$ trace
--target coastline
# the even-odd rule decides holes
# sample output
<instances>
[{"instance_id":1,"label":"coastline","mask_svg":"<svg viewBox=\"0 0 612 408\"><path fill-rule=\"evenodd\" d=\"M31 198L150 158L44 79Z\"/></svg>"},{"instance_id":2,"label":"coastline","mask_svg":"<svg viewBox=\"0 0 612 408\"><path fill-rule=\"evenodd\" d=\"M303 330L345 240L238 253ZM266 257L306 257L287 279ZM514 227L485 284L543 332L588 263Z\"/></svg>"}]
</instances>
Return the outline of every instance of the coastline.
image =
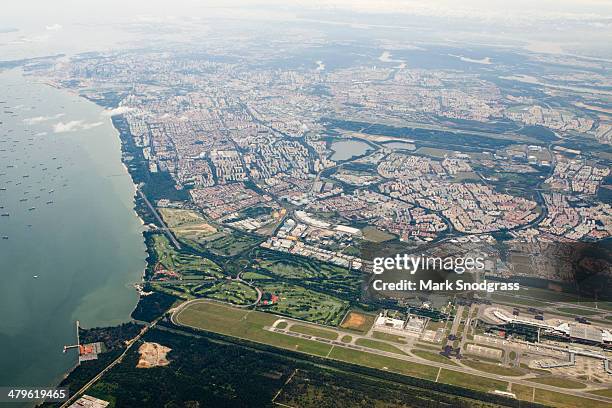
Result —
<instances>
[{"instance_id":1,"label":"coastline","mask_svg":"<svg viewBox=\"0 0 612 408\"><path fill-rule=\"evenodd\" d=\"M130 169L130 164L126 157L134 153L134 146L132 137L128 129L120 125L126 122L122 115L116 115L108 118L112 125L114 132L114 137L118 137L120 143L121 161L121 165L130 179L132 188L132 210L140 222L141 228L140 235L145 248L145 254L144 265L140 274L140 280L131 283L130 286L138 295L138 300L125 322L115 326L97 328L79 329L86 333L88 330L107 330L112 331L123 325L141 325L147 323L133 318L134 314L137 310L142 299L142 288L144 285L147 271L151 266L150 257L148 251L147 239L148 223L154 223L154 219L149 219L150 216L146 207L137 194L138 188L136 183L144 181L137 173ZM61 386L74 375L79 375L78 371L82 366L77 362L53 382L57 386ZM106 109L113 108L98 101L86 97L73 90L62 88L46 82L40 82L43 84L70 93L70 94L94 103L99 107ZM36 403L31 406L47 406L47 403Z\"/></svg>"},{"instance_id":2,"label":"coastline","mask_svg":"<svg viewBox=\"0 0 612 408\"><path fill-rule=\"evenodd\" d=\"M3 119L4 128L25 146L26 140L36 133L38 140L29 139L23 153L7 154L7 164L19 163L21 167L48 164L51 171L29 172L30 184L38 183L57 193L54 204L21 218L18 206L9 197L8 208L17 209L3 233L11 236L10 244L28 240L23 248L31 251L31 256L24 256L14 264L14 272L7 281L5 304L15 304L17 326L9 318L3 327L13 336L4 338L6 363L5 384L20 383L51 387L63 382L78 366L75 352L61 354L63 344L74 344L74 319L81 320L86 328L120 325L133 322L132 315L141 299L134 286L143 282L148 264L145 237L147 226L137 207L137 186L124 158L125 150L118 129L100 104L91 105L73 90L55 86L34 73L17 68L0 70L6 88L5 103L22 106ZM60 122L77 121L96 124L95 128L75 129L55 132L53 126ZM4 260L12 263L19 253L10 246L3 247ZM32 348L33 352L20 362L18 347ZM62 163L55 172L46 161L52 159ZM20 296L21 284L27 285L28 296ZM29 118L42 118L46 120L29 123ZM14 296L25 299L22 303L12 301ZM29 223L32 229L24 228L22 223ZM38 335L36 330L45 331L45 335ZM66 245L73 236L76 242ZM34 191L24 184L23 190Z\"/></svg>"}]
</instances>

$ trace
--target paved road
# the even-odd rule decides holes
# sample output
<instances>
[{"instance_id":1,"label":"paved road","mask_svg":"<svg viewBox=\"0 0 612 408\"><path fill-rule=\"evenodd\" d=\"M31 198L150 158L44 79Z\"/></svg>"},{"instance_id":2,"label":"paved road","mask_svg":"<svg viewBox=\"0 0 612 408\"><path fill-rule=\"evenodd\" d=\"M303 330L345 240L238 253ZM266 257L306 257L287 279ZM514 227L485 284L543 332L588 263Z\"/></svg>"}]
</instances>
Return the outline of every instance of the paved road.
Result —
<instances>
[{"instance_id":1,"label":"paved road","mask_svg":"<svg viewBox=\"0 0 612 408\"><path fill-rule=\"evenodd\" d=\"M170 230L159 215L156 209L152 205L149 201L144 193L140 189L140 187L137 187L137 191L139 195L144 201L161 226L161 228L168 237L175 247L179 250L181 249L181 245L176 239Z\"/></svg>"}]
</instances>

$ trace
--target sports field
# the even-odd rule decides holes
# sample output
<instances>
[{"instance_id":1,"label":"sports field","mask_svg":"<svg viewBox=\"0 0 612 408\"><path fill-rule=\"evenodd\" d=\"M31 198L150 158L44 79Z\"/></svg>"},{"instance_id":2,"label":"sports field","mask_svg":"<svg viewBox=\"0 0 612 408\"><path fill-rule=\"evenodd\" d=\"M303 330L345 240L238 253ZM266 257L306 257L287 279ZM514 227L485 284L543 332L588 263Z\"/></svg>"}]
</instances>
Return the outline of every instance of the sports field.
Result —
<instances>
[{"instance_id":1,"label":"sports field","mask_svg":"<svg viewBox=\"0 0 612 408\"><path fill-rule=\"evenodd\" d=\"M368 314L352 311L350 311L345 317L340 325L341 328L355 331L364 333L368 331L372 326L375 320L375 316Z\"/></svg>"}]
</instances>

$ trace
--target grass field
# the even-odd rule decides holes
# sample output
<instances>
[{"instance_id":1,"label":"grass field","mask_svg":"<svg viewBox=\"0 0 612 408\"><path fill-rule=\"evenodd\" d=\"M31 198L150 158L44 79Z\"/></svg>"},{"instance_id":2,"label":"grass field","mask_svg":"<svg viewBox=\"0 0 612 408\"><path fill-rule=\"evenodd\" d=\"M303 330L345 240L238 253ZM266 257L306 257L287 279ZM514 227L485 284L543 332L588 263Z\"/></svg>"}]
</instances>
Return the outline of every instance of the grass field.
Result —
<instances>
[{"instance_id":1,"label":"grass field","mask_svg":"<svg viewBox=\"0 0 612 408\"><path fill-rule=\"evenodd\" d=\"M242 279L246 281L255 280L269 280L274 279L266 275L251 271L247 271L247 272L241 274Z\"/></svg>"},{"instance_id":2,"label":"grass field","mask_svg":"<svg viewBox=\"0 0 612 408\"><path fill-rule=\"evenodd\" d=\"M213 226L207 223L206 221L201 215L194 211L181 209L163 208L158 208L158 211L166 224L178 239L183 239L189 241L199 241L217 232L217 229Z\"/></svg>"},{"instance_id":3,"label":"grass field","mask_svg":"<svg viewBox=\"0 0 612 408\"><path fill-rule=\"evenodd\" d=\"M522 400L531 401L533 396L533 392L534 388L532 387L526 386L519 384L512 384L512 392L516 395L519 400Z\"/></svg>"},{"instance_id":4,"label":"grass field","mask_svg":"<svg viewBox=\"0 0 612 408\"><path fill-rule=\"evenodd\" d=\"M401 344L407 344L406 338L405 337L377 331L373 331L372 333L372 337L376 339L389 341Z\"/></svg>"},{"instance_id":5,"label":"grass field","mask_svg":"<svg viewBox=\"0 0 612 408\"><path fill-rule=\"evenodd\" d=\"M550 391L536 388L534 402L562 408L609 408L611 404L593 400Z\"/></svg>"},{"instance_id":6,"label":"grass field","mask_svg":"<svg viewBox=\"0 0 612 408\"><path fill-rule=\"evenodd\" d=\"M532 306L537 307L544 307L549 306L549 304L534 299L534 300L515 297L507 295L497 294L493 294L492 297L494 301L516 305Z\"/></svg>"},{"instance_id":7,"label":"grass field","mask_svg":"<svg viewBox=\"0 0 612 408\"><path fill-rule=\"evenodd\" d=\"M375 354L349 349L342 347L334 347L329 356L331 358L374 368L392 371L402 374L425 379L434 380L438 371L437 368L421 364L409 362Z\"/></svg>"},{"instance_id":8,"label":"grass field","mask_svg":"<svg viewBox=\"0 0 612 408\"><path fill-rule=\"evenodd\" d=\"M564 378L554 377L540 377L538 378L528 379L528 381L537 383L550 385L562 388L573 389L581 389L587 387L582 383L576 381Z\"/></svg>"},{"instance_id":9,"label":"grass field","mask_svg":"<svg viewBox=\"0 0 612 408\"><path fill-rule=\"evenodd\" d=\"M421 358L431 361L443 363L451 365L458 365L449 358L443 356L438 353L423 350L413 349L411 353Z\"/></svg>"},{"instance_id":10,"label":"grass field","mask_svg":"<svg viewBox=\"0 0 612 408\"><path fill-rule=\"evenodd\" d=\"M380 230L372 226L368 226L362 229L363 238L368 241L378 243L387 241L391 240L395 238L395 236L389 233Z\"/></svg>"},{"instance_id":11,"label":"grass field","mask_svg":"<svg viewBox=\"0 0 612 408\"><path fill-rule=\"evenodd\" d=\"M437 351L441 351L441 346L439 345L437 346L433 344L429 343L426 343L418 342L414 344L416 348L417 347L422 348L429 350Z\"/></svg>"},{"instance_id":12,"label":"grass field","mask_svg":"<svg viewBox=\"0 0 612 408\"><path fill-rule=\"evenodd\" d=\"M461 362L467 366L475 369L481 371L489 373L507 376L520 376L525 374L525 371L519 369L492 364L487 363L479 361L465 360Z\"/></svg>"},{"instance_id":13,"label":"grass field","mask_svg":"<svg viewBox=\"0 0 612 408\"><path fill-rule=\"evenodd\" d=\"M341 328L355 331L365 333L371 328L376 318L374 315L367 314L354 311L350 311L346 316L340 325Z\"/></svg>"},{"instance_id":14,"label":"grass field","mask_svg":"<svg viewBox=\"0 0 612 408\"><path fill-rule=\"evenodd\" d=\"M319 337L331 340L337 340L338 334L332 331L323 329L317 327L297 324L293 324L289 330L293 332Z\"/></svg>"},{"instance_id":15,"label":"grass field","mask_svg":"<svg viewBox=\"0 0 612 408\"><path fill-rule=\"evenodd\" d=\"M605 388L607 389L602 389L593 391L589 391L589 393L601 396L609 397L612 398L612 388Z\"/></svg>"},{"instance_id":16,"label":"grass field","mask_svg":"<svg viewBox=\"0 0 612 408\"><path fill-rule=\"evenodd\" d=\"M557 308L554 310L561 312L561 313L565 313L573 315L586 316L596 315L601 313L602 312L587 309L577 308L565 307L567 308Z\"/></svg>"},{"instance_id":17,"label":"grass field","mask_svg":"<svg viewBox=\"0 0 612 408\"><path fill-rule=\"evenodd\" d=\"M390 344L374 340L362 338L360 338L355 341L355 344L361 346L388 352L399 354L406 354L398 348Z\"/></svg>"},{"instance_id":18,"label":"grass field","mask_svg":"<svg viewBox=\"0 0 612 408\"><path fill-rule=\"evenodd\" d=\"M326 356L332 346L323 343L289 336L264 330L264 326L271 326L278 317L269 314L255 311L242 310L211 302L199 302L191 305L181 311L176 317L177 323L192 327L272 345L279 347L321 356Z\"/></svg>"},{"instance_id":19,"label":"grass field","mask_svg":"<svg viewBox=\"0 0 612 408\"><path fill-rule=\"evenodd\" d=\"M491 392L497 390L506 391L508 384L507 382L487 378L444 369L443 368L437 381L440 382L460 386L486 392Z\"/></svg>"},{"instance_id":20,"label":"grass field","mask_svg":"<svg viewBox=\"0 0 612 408\"><path fill-rule=\"evenodd\" d=\"M430 330L434 330L434 331L440 328L444 328L447 324L447 322L445 321L433 322L435 321L429 321L427 324L427 329Z\"/></svg>"},{"instance_id":21,"label":"grass field","mask_svg":"<svg viewBox=\"0 0 612 408\"><path fill-rule=\"evenodd\" d=\"M450 155L454 153L454 151L450 150L436 148L430 147L419 147L421 148L417 149L415 153L421 154L437 158L444 158L445 155Z\"/></svg>"}]
</instances>

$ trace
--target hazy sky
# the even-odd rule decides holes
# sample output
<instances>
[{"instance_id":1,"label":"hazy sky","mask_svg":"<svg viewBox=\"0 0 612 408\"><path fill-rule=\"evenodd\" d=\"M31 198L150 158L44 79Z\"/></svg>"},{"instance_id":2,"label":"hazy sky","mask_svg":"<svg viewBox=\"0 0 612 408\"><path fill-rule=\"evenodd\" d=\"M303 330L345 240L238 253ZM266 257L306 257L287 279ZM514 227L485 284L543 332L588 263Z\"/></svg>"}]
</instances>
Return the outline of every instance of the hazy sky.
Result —
<instances>
[{"instance_id":1,"label":"hazy sky","mask_svg":"<svg viewBox=\"0 0 612 408\"><path fill-rule=\"evenodd\" d=\"M377 0L226 0L220 1L172 0L19 0L4 4L0 16L0 31L12 28L20 31L0 34L0 60L9 59L27 48L29 54L43 53L47 50L61 50L62 46L70 50L93 49L104 45L107 29L118 30L120 26L144 22L162 22L177 23L186 18L199 19L243 18L288 21L299 19L330 20L367 24L369 15L373 16L372 21L379 22L381 13L392 16L394 25L416 25L421 19L432 23L432 30L438 30L443 37L464 39L468 37L447 35L452 31L484 38L488 36L494 41L516 40L536 44L555 44L549 50L561 50L562 45L573 54L585 50L584 54L605 56L612 34L612 0ZM83 30L84 37L77 35Z\"/></svg>"},{"instance_id":2,"label":"hazy sky","mask_svg":"<svg viewBox=\"0 0 612 408\"><path fill-rule=\"evenodd\" d=\"M122 21L138 15L179 16L195 16L206 17L212 8L240 8L246 11L255 12L259 8L297 11L302 10L322 10L331 9L364 12L389 13L402 13L435 16L454 16L460 18L467 16L496 19L525 18L539 18L543 19L564 17L581 19L594 18L612 18L612 1L608 0L428 0L292 0L285 1L271 0L225 0L221 1L181 0L168 1L163 0L21 0L3 4L0 23L4 25L20 25L26 23L40 23L52 19L65 22L84 21Z\"/></svg>"}]
</instances>

